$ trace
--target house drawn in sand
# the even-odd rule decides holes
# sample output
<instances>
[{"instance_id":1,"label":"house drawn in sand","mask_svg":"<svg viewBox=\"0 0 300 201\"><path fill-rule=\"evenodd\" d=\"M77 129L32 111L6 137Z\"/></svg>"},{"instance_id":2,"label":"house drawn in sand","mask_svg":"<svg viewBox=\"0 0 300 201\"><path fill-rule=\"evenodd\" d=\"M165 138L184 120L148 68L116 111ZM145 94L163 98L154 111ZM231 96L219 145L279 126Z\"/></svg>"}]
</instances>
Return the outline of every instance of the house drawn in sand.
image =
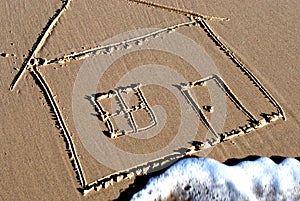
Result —
<instances>
[{"instance_id":1,"label":"house drawn in sand","mask_svg":"<svg viewBox=\"0 0 300 201\"><path fill-rule=\"evenodd\" d=\"M182 157L199 153L203 150L252 131L263 127L280 119L286 120L284 111L275 99L261 83L252 72L248 69L229 47L212 29L207 22L208 20L225 21L229 20L224 18L204 16L193 12L144 1L140 0L132 0L130 1L141 5L151 7L148 9L160 9L186 16L186 22L161 29L139 37L131 38L111 44L97 47L52 59L44 58L37 58L36 55L43 46L62 14L68 10L71 0L63 1L63 5L56 12L46 25L37 39L15 78L12 82L10 89L14 90L23 75L29 71L39 86L50 106L55 116L60 131L64 137L68 154L81 188L83 195L91 191L107 188L117 182L147 173L159 166L169 164ZM174 83L190 107L192 112L198 116L199 120L211 133L211 137L202 141L195 140L183 151L174 152L162 157L121 171L115 172L91 182L86 180L84 173L84 167L82 167L77 151L68 127L63 116L58 103L52 92L51 87L41 73L39 68L46 68L51 64L63 64L77 60L83 60L96 55L103 54L112 54L111 50L118 51L119 48L128 48L132 46L139 45L142 39L154 40L161 35L178 30L183 27L194 27L199 26L206 34L208 39L212 41L233 63L243 77L243 81L251 83L252 89L257 91L262 96L263 96L274 110L268 113L260 112L259 117L253 113L244 103L221 75L212 74L206 77L201 77L197 80L190 80L186 83ZM95 94L89 94L91 102L93 103L100 122L107 128L106 133L109 138L126 138L126 135L134 135L145 130L154 128L159 123L151 104L149 104L147 95L143 93L143 83L128 83L128 86L120 86L107 92L100 91ZM214 105L206 105L198 102L194 95L194 90L201 88L206 88L207 83L213 83L224 93L228 101L232 103L238 111L247 117L247 123L242 125L235 125L229 130L222 132L217 131L211 123L207 113L214 113L215 109ZM146 111L149 124L141 127L136 123L135 112L142 111ZM116 99L121 109L110 112L102 105L102 101ZM130 129L118 128L114 123L114 118L124 114L128 122ZM136 105L130 105L123 99L123 95L131 92L138 100Z\"/></svg>"}]
</instances>

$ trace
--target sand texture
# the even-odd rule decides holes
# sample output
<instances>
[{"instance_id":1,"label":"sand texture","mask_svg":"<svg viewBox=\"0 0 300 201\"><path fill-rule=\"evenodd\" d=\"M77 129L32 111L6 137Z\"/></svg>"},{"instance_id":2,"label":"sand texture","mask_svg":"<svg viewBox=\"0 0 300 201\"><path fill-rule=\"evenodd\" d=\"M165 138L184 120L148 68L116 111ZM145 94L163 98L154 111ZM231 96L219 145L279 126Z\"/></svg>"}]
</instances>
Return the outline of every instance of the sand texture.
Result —
<instances>
[{"instance_id":1,"label":"sand texture","mask_svg":"<svg viewBox=\"0 0 300 201\"><path fill-rule=\"evenodd\" d=\"M300 107L298 99L299 61L300 24L298 19L300 11L296 1L274 3L270 1L228 2L181 0L172 1L162 0L145 1L140 0L58 1L4 2L0 14L2 19L0 36L2 40L0 51L1 148L1 200L127 200L131 194L127 192L137 184L138 178L166 167L181 158L194 155L211 157L221 162L234 158L243 158L250 155L266 156L299 157L299 115Z\"/></svg>"}]
</instances>

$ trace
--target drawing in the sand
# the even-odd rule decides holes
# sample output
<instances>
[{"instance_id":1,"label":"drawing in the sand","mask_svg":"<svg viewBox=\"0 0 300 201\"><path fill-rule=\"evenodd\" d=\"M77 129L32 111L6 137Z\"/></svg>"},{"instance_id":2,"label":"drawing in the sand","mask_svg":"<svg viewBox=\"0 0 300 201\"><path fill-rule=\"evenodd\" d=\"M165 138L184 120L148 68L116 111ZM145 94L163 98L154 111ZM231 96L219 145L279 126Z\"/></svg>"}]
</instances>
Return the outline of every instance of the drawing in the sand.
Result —
<instances>
[{"instance_id":1,"label":"drawing in the sand","mask_svg":"<svg viewBox=\"0 0 300 201\"><path fill-rule=\"evenodd\" d=\"M37 39L20 69L10 86L10 90L14 89L22 77L28 70L36 81L56 117L57 122L60 131L64 137L69 157L82 190L83 195L93 190L98 190L109 187L113 183L139 175L147 174L148 171L158 166L169 164L173 161L187 155L192 155L202 150L220 143L242 134L247 133L254 129L262 127L280 118L285 119L284 112L275 99L259 81L235 55L231 49L225 44L206 22L208 20L225 21L229 19L224 18L204 16L193 12L144 1L140 0L129 0L129 2L134 2L143 5L150 6L150 9L161 9L183 15L187 17L187 21L183 23L174 25L139 37L129 39L108 45L95 47L88 50L77 52L65 56L52 59L40 58L36 58L36 55L41 49L55 27L59 19L66 10L70 4L71 0L62 1L62 5L49 20ZM40 72L38 67L45 67L51 64L63 64L75 60L85 59L91 56L103 53L110 54L112 50L116 51L120 48L128 48L134 45L141 45L141 41L145 39L153 39L163 33L173 31L181 27L190 25L194 26L199 25L206 32L208 36L235 64L248 80L252 82L254 87L275 107L276 111L270 114L262 114L263 119L258 119L244 106L221 78L221 77L213 75L210 77L184 85L181 89L183 94L204 124L213 133L213 138L203 142L196 141L183 152L175 152L161 158L133 167L129 169L113 173L92 182L87 182L73 140L57 102L54 97L50 87ZM124 88L120 90L116 90L103 94L96 94L94 97L94 102L101 120L106 122L111 137L115 138L121 135L135 133L140 131L135 122L132 113L138 110L147 110L150 120L150 125L140 129L147 129L156 124L156 119L154 114L143 95L138 85L132 88ZM214 80L229 98L236 106L240 110L249 118L250 122L248 125L239 125L240 127L229 132L221 133L216 132L202 111L189 93L189 90L202 85L209 80ZM109 119L122 114L122 112L128 115L132 130L126 131L117 131ZM116 96L122 106L122 110L115 113L108 114L101 105L101 100ZM139 104L132 108L129 108L123 103L121 94L126 91L133 92L139 97ZM207 105L202 107L208 111L213 112L213 106ZM8 56L4 53L3 56Z\"/></svg>"},{"instance_id":2,"label":"drawing in the sand","mask_svg":"<svg viewBox=\"0 0 300 201\"><path fill-rule=\"evenodd\" d=\"M257 119L241 102L235 95L229 87L222 78L217 75L212 75L197 81L186 83L181 83L181 90L183 95L185 96L189 103L200 118L203 124L210 130L214 137L211 141L212 144L225 141L237 136L248 133L253 130L259 128L263 127L269 123L277 120L281 117L281 114L275 113L262 115L263 119ZM194 87L202 87L206 86L206 83L211 80L214 80L215 82L229 98L235 105L237 109L244 113L244 114L248 119L249 124L243 126L238 124L239 128L238 129L234 129L228 132L221 133L217 133L211 124L208 120L201 108L193 98L190 92ZM203 109L207 110L213 106L203 106Z\"/></svg>"},{"instance_id":3,"label":"drawing in the sand","mask_svg":"<svg viewBox=\"0 0 300 201\"><path fill-rule=\"evenodd\" d=\"M99 114L98 116L101 121L105 123L105 124L108 129L108 133L110 138L116 138L123 135L126 135L135 133L149 129L157 124L156 118L152 110L148 104L146 99L143 94L140 88L140 84L135 84L137 85L133 85L126 87L120 87L114 90L112 90L106 93L98 93L91 97L94 104L96 110ZM149 125L145 127L141 127L137 125L134 117L134 112L139 110L146 110L149 116ZM119 102L120 109L116 111L112 114L106 111L102 105L101 106L101 102L105 99L112 99L116 97L118 104ZM115 117L123 115L129 122L131 130L120 130L116 128L111 119ZM132 106L128 106L122 96L123 94L127 94L133 92L136 97L137 95L138 101L137 105Z\"/></svg>"}]
</instances>

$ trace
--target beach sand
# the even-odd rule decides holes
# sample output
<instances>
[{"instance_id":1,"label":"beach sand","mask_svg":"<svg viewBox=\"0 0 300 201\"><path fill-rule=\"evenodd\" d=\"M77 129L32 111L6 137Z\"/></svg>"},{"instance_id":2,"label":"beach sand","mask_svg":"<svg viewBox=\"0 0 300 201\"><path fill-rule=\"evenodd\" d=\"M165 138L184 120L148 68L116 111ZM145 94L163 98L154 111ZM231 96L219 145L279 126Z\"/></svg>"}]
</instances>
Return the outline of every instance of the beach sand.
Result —
<instances>
[{"instance_id":1,"label":"beach sand","mask_svg":"<svg viewBox=\"0 0 300 201\"><path fill-rule=\"evenodd\" d=\"M236 2L200 1L176 1L156 0L154 7L125 0L97 1L80 2L76 1L57 1L32 1L30 4L24 1L3 3L0 14L2 20L1 27L0 87L1 150L1 200L105 200L124 199L130 197L130 189L142 188L149 176L135 177L116 183L106 189L93 190L83 197L81 188L116 171L107 164L102 163L89 153L83 139L78 132L78 121L89 124L89 120L77 118L74 112L74 87L83 66L97 51L86 54L89 49L108 44L158 30L165 29L156 39L151 34L147 41L139 40L132 42L134 52L122 47L120 51L123 57L115 61L103 75L98 83L93 83L97 93L104 92L148 79L147 75L155 77L157 72L150 72L144 77L129 75L127 81L119 82L123 75L134 70L140 66L152 64L168 67L184 78L186 82L193 82L204 78L215 72L208 70L201 74L189 63L176 55L157 50L141 50L149 40L148 46L162 44L169 39L176 44L172 37L184 35L203 48L215 66L219 75L231 89L245 107L257 118L261 118L260 113L278 112L271 103L241 70L197 23L191 26L173 27L178 24L191 22L182 12L182 10L209 16L216 16L230 19L229 21L211 20L205 21L211 27L224 43L259 81L283 109L286 119L281 118L249 133L218 144L205 153L200 152L199 156L206 156L222 162L236 158L244 158L251 155L266 156L299 157L298 134L300 122L298 115L300 110L298 84L300 72L297 66L300 61L298 56L300 39L299 8L296 1L281 2L265 1ZM159 151L170 143L179 129L182 113L178 109L178 105L185 105L188 116L188 124L184 124L183 133L195 132L195 140L203 140L208 131L194 111L184 98L178 99L182 94L174 86L174 91L167 90L160 86L142 84L141 90L155 114L159 108L151 107L159 104L165 112L159 113L157 126L161 129L159 135L149 139L144 139L127 136L111 139L103 135L98 137L128 153L143 154ZM248 118L217 86L209 92L222 94L226 105L226 115L223 126L213 125L218 133L223 133L249 123ZM200 91L192 91L199 104L206 105L216 104L213 113L204 112L210 123L214 114L220 111L224 111L217 101L211 102L207 89ZM84 96L93 96L87 90L79 99L86 102L89 109L87 116L99 124L104 131L106 126L95 116L97 112ZM131 164L128 158L118 157L114 163L128 163L134 166L157 158L152 156ZM174 146L158 155L161 157L183 147L189 147L190 137L183 137L186 141L179 147ZM109 49L100 50L104 53L99 58L109 61L116 54ZM138 125L148 125L147 114L138 113ZM183 79L175 77L170 79L162 74L160 80L166 80L180 85ZM181 10L171 12L156 5L167 5ZM171 45L169 50L176 51L184 46ZM104 149L102 153L115 154L114 150ZM24 72L18 81L14 81L19 72ZM202 125L196 130L188 125ZM43 84L44 80L51 91L47 91ZM137 104L132 97L129 104ZM58 122L53 117L59 113ZM81 52L88 57L80 58ZM122 33L132 31L133 35ZM53 110L53 102L58 108ZM117 38L112 38L120 34L124 34ZM137 42L145 42L141 46ZM211 79L208 83L214 84ZM50 99L47 93L51 92Z\"/></svg>"}]
</instances>

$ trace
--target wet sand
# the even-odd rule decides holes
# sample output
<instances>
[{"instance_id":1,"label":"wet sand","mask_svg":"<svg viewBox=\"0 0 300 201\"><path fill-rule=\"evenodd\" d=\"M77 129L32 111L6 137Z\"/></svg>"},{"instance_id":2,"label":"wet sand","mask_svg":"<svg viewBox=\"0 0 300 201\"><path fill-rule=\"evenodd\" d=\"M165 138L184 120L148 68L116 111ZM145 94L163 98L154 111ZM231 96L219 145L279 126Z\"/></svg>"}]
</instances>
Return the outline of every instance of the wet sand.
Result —
<instances>
[{"instance_id":1,"label":"wet sand","mask_svg":"<svg viewBox=\"0 0 300 201\"><path fill-rule=\"evenodd\" d=\"M298 139L299 120L298 113L299 109L297 84L299 73L297 66L299 60L297 56L300 26L297 20L299 11L295 2L276 4L272 2L252 2L244 3L177 1L172 3L167 1L154 1L148 4L117 0L105 1L82 2L68 1L25 3L5 3L0 16L4 19L1 35L2 45L0 50L1 78L0 84L2 105L1 110L1 167L5 171L1 171L3 193L0 197L4 200L55 200L59 199L84 200L112 200L129 191L131 183L142 185L137 181L148 176L134 177L146 173L153 164L142 161L146 165L131 168L120 173L98 162L86 149L77 132L72 103L74 84L80 69L87 59L103 54L108 56L115 54L111 50L120 46L125 54L127 44L137 48L155 40L154 35L158 35L157 40L169 39L175 33L184 34L201 46L213 61L224 83L215 89L225 94L228 107L226 120L223 129L212 123L216 130L211 130L212 115L218 111L218 106L214 106L213 114L200 107L190 108L189 112L195 116L194 121L203 126L198 129L196 139L214 146L207 156L222 162L232 158L243 158L249 155L295 157L299 156ZM169 91L153 86L140 87L150 106L162 103L168 117L165 125L160 134L148 140L126 136L110 139L106 136L100 136L122 149L134 153L150 153L168 145L179 128L180 114L176 108L178 104L194 105L191 99L180 102ZM167 66L179 73L190 83L206 78L210 75L199 74L186 62L169 54L153 50L153 52L142 51L130 53L114 63L101 79L97 86L97 92L105 92L118 87L118 80L127 72L140 66L153 63ZM163 166L164 161L170 162L203 149L199 143L191 146L187 140L184 152L174 152L169 158L162 154L158 164ZM119 41L109 41L111 37L129 31L144 28L157 28L139 36L132 36L130 42L127 37ZM211 105L207 98L201 98L202 93L194 92L199 104ZM213 134L215 141L205 142L203 134L208 130ZM257 123L249 120L269 120L269 124L265 126L264 121ZM268 116L260 116L261 113L274 114L274 121ZM105 124L98 119L101 128L105 129ZM237 127L246 125L250 126L236 131ZM142 81L141 78L132 78L131 81ZM145 39L144 44L137 44ZM82 192L89 193L83 197ZM31 24L31 18L36 19ZM182 80L177 80L179 85ZM98 111L93 111L96 116Z\"/></svg>"}]
</instances>

